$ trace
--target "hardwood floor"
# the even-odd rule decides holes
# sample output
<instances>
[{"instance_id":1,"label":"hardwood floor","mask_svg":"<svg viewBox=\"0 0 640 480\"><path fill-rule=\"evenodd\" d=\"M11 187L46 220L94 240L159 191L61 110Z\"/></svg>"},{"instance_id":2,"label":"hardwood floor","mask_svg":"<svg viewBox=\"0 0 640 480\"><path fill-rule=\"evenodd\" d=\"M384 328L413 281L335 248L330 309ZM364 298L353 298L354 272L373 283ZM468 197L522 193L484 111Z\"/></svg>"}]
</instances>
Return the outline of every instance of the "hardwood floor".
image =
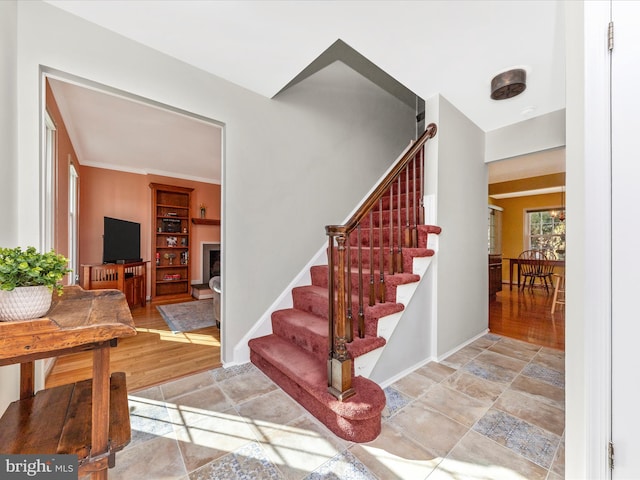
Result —
<instances>
[{"instance_id":1,"label":"hardwood floor","mask_svg":"<svg viewBox=\"0 0 640 480\"><path fill-rule=\"evenodd\" d=\"M497 293L496 300L489 302L489 331L493 333L539 345L557 349L564 351L565 347L565 311L564 306L557 307L555 314L551 314L553 291L547 292L544 287L527 288L519 291L516 286L510 291L508 285L503 285L503 290Z\"/></svg>"},{"instance_id":2,"label":"hardwood floor","mask_svg":"<svg viewBox=\"0 0 640 480\"><path fill-rule=\"evenodd\" d=\"M134 337L120 340L118 346L111 350L111 371L124 371L127 375L127 386L129 391L139 390L191 374L221 366L219 329L211 327L192 332L173 334L169 329L157 310L155 303L134 309L132 313L138 334ZM489 303L489 330L493 333L564 351L565 345L565 323L564 306L551 315L552 292L548 293L542 288L509 291L508 286L503 284L503 290L496 295L496 300ZM45 382L47 388L86 379L91 377L91 352L59 357Z\"/></svg>"},{"instance_id":3,"label":"hardwood floor","mask_svg":"<svg viewBox=\"0 0 640 480\"><path fill-rule=\"evenodd\" d=\"M219 329L214 326L191 332L172 334L156 308L159 302L133 309L132 314L137 332L136 336L120 340L117 347L111 349L111 372L121 371L126 373L128 391L135 391L194 373L220 367L220 342ZM47 378L45 383L47 388L73 382L91 377L92 353L86 352L59 357Z\"/></svg>"}]
</instances>

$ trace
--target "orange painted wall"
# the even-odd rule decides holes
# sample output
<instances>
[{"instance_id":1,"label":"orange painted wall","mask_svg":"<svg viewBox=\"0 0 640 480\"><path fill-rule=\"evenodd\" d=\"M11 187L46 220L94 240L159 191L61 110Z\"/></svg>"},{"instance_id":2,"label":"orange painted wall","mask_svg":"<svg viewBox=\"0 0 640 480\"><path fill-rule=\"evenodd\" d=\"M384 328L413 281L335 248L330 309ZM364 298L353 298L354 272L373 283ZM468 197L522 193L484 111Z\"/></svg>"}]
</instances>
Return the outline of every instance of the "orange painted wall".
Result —
<instances>
[{"instance_id":1,"label":"orange painted wall","mask_svg":"<svg viewBox=\"0 0 640 480\"><path fill-rule=\"evenodd\" d=\"M526 210L545 208L557 208L562 206L562 193L527 196L496 200L489 197L489 204L497 205L503 208L502 225L502 245L503 265L502 274L503 282L508 282L509 278L509 258L516 258L521 252L527 248L525 245L524 226Z\"/></svg>"},{"instance_id":2,"label":"orange painted wall","mask_svg":"<svg viewBox=\"0 0 640 480\"><path fill-rule=\"evenodd\" d=\"M199 216L199 203L207 204L207 218L220 219L221 190L219 185L184 180L154 175L143 175L91 167L81 166L79 256L81 264L93 264L102 262L102 248L103 220L105 216L141 223L141 255L143 260L150 261L152 235L151 228L151 196L150 183L160 183L193 188L191 216ZM191 281L201 278L201 255L200 246L202 242L220 242L220 226L192 225L190 254L191 262ZM147 294L150 295L150 282L148 281Z\"/></svg>"},{"instance_id":3,"label":"orange painted wall","mask_svg":"<svg viewBox=\"0 0 640 480\"><path fill-rule=\"evenodd\" d=\"M76 154L51 89L47 81L46 86L45 101L47 110L56 127L56 142L57 148L55 192L55 203L54 210L55 214L54 237L53 247L57 253L69 258L69 176L70 164L73 164L79 174L79 165ZM67 277L66 283L74 283L72 278Z\"/></svg>"}]
</instances>

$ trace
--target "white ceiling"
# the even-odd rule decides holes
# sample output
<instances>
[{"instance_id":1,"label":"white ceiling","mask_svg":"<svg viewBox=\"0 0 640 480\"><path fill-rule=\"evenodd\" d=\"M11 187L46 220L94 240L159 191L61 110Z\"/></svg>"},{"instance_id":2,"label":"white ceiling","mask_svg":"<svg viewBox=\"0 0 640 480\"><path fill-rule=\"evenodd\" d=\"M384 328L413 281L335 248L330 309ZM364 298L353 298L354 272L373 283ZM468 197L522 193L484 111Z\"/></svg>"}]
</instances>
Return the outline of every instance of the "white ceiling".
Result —
<instances>
[{"instance_id":1,"label":"white ceiling","mask_svg":"<svg viewBox=\"0 0 640 480\"><path fill-rule=\"evenodd\" d=\"M49 82L81 165L125 171L135 173L164 175L211 183L221 183L221 127L189 115L185 115L102 91L58 80L50 77Z\"/></svg>"},{"instance_id":2,"label":"white ceiling","mask_svg":"<svg viewBox=\"0 0 640 480\"><path fill-rule=\"evenodd\" d=\"M485 132L565 108L564 9L561 1L461 1L297 1L176 1L47 0L51 4L267 97L271 98L336 41L340 39L419 96L426 99L437 93L443 95ZM490 100L490 81L497 73L514 67L524 68L527 72L527 89L519 96L503 101ZM140 167L144 170L172 167L162 164ZM113 142L103 141L101 147L107 148ZM114 115L128 115L114 110Z\"/></svg>"},{"instance_id":3,"label":"white ceiling","mask_svg":"<svg viewBox=\"0 0 640 480\"><path fill-rule=\"evenodd\" d=\"M566 151L564 147L530 154L499 161L490 162L488 165L488 183L491 184L552 174L565 172L565 165Z\"/></svg>"}]
</instances>

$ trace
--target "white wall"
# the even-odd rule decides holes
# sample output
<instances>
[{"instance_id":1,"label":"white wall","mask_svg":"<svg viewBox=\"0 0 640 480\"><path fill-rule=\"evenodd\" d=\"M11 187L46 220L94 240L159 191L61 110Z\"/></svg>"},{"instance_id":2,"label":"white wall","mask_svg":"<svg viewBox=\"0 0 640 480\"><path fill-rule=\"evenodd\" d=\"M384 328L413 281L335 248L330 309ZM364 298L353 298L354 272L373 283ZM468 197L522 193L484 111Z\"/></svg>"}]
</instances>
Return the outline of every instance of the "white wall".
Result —
<instances>
[{"instance_id":1,"label":"white wall","mask_svg":"<svg viewBox=\"0 0 640 480\"><path fill-rule=\"evenodd\" d=\"M487 132L486 139L485 158L487 162L509 158L540 151L564 146L566 142L566 111L563 109L520 122L512 125Z\"/></svg>"},{"instance_id":2,"label":"white wall","mask_svg":"<svg viewBox=\"0 0 640 480\"><path fill-rule=\"evenodd\" d=\"M223 360L228 361L235 345L324 241L324 224L341 220L409 141L414 131L414 112L393 97L337 65L292 88L275 100L265 98L103 29L43 2L17 3L17 97L20 113L17 124L18 155L13 162L18 175L17 203L12 200L14 214L21 222L14 222L4 235L23 244L37 244L39 237L38 212L39 118L39 67L45 66L225 123L225 159L223 169L223 233L222 237L224 280ZM337 88L334 78L348 79L344 88ZM3 109L1 114L5 123L11 112ZM336 178L335 171L341 171L346 177ZM10 29L14 23L10 16L7 25ZM15 43L6 50L10 54L15 48Z\"/></svg>"},{"instance_id":3,"label":"white wall","mask_svg":"<svg viewBox=\"0 0 640 480\"><path fill-rule=\"evenodd\" d=\"M2 107L0 111L0 167L2 171L0 178L0 204L4 205L0 212L0 220L3 226L0 230L0 247L14 247L17 243L18 232L17 225L17 200L16 196L17 178L17 145L16 140L17 96L16 56L17 52L17 4L12 1L2 1L0 5L0 73L0 103ZM17 376L20 369L16 366L0 368L0 411L4 411L7 404L18 396L18 387ZM7 224L15 227L7 228Z\"/></svg>"},{"instance_id":4,"label":"white wall","mask_svg":"<svg viewBox=\"0 0 640 480\"><path fill-rule=\"evenodd\" d=\"M15 229L5 227L6 225L15 224L17 218L15 206L16 180L16 164L17 148L16 144L17 92L16 59L17 49L17 6L15 2L0 2L0 72L0 105L2 105L2 115L0 115L0 164L3 172L0 178L0 204L4 205L0 212L3 227L0 231L0 247L15 246L17 235Z\"/></svg>"},{"instance_id":5,"label":"white wall","mask_svg":"<svg viewBox=\"0 0 640 480\"><path fill-rule=\"evenodd\" d=\"M437 166L427 165L427 193L435 195L437 202L435 223L443 229L438 239L439 249L433 266L435 274L436 294L436 357L442 355L461 345L488 328L488 294L486 209L488 190L487 166L484 161L485 143L485 133L440 95L427 101L427 112L434 110L438 112L438 131L434 147L437 151ZM434 174L437 179L437 185L431 184Z\"/></svg>"}]
</instances>

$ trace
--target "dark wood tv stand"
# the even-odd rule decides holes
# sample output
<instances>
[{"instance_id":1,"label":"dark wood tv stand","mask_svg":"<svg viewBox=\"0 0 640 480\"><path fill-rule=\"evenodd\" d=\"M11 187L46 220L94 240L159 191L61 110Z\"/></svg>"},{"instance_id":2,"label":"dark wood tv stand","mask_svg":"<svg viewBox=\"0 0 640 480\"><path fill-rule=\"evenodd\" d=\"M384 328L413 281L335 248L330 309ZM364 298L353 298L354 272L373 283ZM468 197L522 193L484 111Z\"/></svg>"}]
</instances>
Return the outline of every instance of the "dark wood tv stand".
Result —
<instances>
[{"instance_id":1,"label":"dark wood tv stand","mask_svg":"<svg viewBox=\"0 0 640 480\"><path fill-rule=\"evenodd\" d=\"M146 305L147 276L146 274L148 261L140 261L140 262L105 264L81 265L81 271L80 286L85 290L108 289L115 289L119 290L125 294L127 302L130 308Z\"/></svg>"}]
</instances>

